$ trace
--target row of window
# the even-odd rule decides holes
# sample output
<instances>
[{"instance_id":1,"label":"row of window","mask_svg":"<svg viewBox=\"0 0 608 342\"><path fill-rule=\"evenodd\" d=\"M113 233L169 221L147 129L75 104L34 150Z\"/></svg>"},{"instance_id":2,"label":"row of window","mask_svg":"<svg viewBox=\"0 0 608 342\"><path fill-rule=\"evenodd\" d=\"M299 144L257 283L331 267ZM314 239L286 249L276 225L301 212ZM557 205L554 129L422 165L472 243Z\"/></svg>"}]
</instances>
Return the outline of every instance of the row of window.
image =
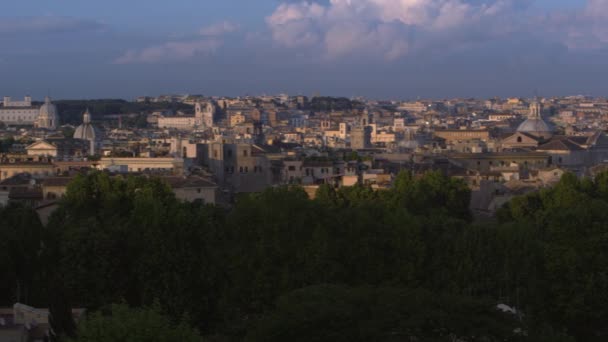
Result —
<instances>
[{"instance_id":1,"label":"row of window","mask_svg":"<svg viewBox=\"0 0 608 342\"><path fill-rule=\"evenodd\" d=\"M499 161L501 162L497 162L496 165L505 166L507 162L503 161ZM536 164L544 164L544 161L540 160L536 161ZM494 164L494 162L489 160L488 165L493 166ZM481 161L477 161L477 164L478 166L482 164L482 162ZM529 164L528 161L524 161L524 165L528 165ZM512 163L519 164L518 162L514 161L510 162Z\"/></svg>"},{"instance_id":2,"label":"row of window","mask_svg":"<svg viewBox=\"0 0 608 342\"><path fill-rule=\"evenodd\" d=\"M227 151L226 149L226 154L227 158L231 158L233 154L232 151L233 150L228 149ZM248 150L244 150L243 149L242 154L246 158L249 154ZM217 159L218 157L218 152L219 151L215 150L213 152L213 157Z\"/></svg>"},{"instance_id":3,"label":"row of window","mask_svg":"<svg viewBox=\"0 0 608 342\"><path fill-rule=\"evenodd\" d=\"M239 173L247 173L250 171L249 170L248 166L242 167L243 166L239 167ZM226 167L225 170L225 172L229 174L233 174L235 171L235 167ZM263 170L261 166L254 166L253 168L253 172L256 173L261 173Z\"/></svg>"},{"instance_id":4,"label":"row of window","mask_svg":"<svg viewBox=\"0 0 608 342\"><path fill-rule=\"evenodd\" d=\"M0 120L15 121L31 121L35 119L34 117L30 116L26 117L18 116L6 116L8 117L4 117L0 118Z\"/></svg>"}]
</instances>

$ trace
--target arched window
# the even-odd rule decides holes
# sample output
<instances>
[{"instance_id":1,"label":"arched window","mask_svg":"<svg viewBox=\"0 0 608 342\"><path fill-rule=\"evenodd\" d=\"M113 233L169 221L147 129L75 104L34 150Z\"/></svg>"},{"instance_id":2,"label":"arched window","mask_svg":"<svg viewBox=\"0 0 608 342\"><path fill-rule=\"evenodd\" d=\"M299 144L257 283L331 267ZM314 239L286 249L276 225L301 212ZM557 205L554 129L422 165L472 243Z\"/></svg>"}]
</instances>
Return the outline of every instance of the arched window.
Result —
<instances>
[{"instance_id":1,"label":"arched window","mask_svg":"<svg viewBox=\"0 0 608 342\"><path fill-rule=\"evenodd\" d=\"M522 142L522 137L520 136L517 137L517 142L520 143Z\"/></svg>"}]
</instances>

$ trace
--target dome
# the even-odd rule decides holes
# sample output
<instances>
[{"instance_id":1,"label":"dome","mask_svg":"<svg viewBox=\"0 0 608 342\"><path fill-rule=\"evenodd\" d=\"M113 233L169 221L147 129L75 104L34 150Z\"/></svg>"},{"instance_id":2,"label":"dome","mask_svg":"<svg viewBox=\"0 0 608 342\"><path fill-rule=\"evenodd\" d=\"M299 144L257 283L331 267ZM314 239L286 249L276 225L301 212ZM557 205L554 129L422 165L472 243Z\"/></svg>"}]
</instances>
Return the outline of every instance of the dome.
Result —
<instances>
[{"instance_id":1,"label":"dome","mask_svg":"<svg viewBox=\"0 0 608 342\"><path fill-rule=\"evenodd\" d=\"M526 120L521 124L520 125L517 130L519 132L531 133L540 132L551 132L551 130L547 124L541 119L530 119L530 118Z\"/></svg>"},{"instance_id":2,"label":"dome","mask_svg":"<svg viewBox=\"0 0 608 342\"><path fill-rule=\"evenodd\" d=\"M76 128L73 138L75 139L90 140L94 140L96 136L95 130L93 126L90 124L82 124Z\"/></svg>"},{"instance_id":3,"label":"dome","mask_svg":"<svg viewBox=\"0 0 608 342\"><path fill-rule=\"evenodd\" d=\"M530 112L527 119L522 123L518 126L517 132L526 133L541 139L546 140L550 139L553 135L553 131L549 125L543 120L541 115L542 107L540 103L536 100L530 104Z\"/></svg>"},{"instance_id":4,"label":"dome","mask_svg":"<svg viewBox=\"0 0 608 342\"><path fill-rule=\"evenodd\" d=\"M57 109L55 105L51 103L50 97L49 99L48 95L45 99L45 103L41 106L39 110L39 114L37 120L37 127L49 129L55 129L58 123L58 118Z\"/></svg>"},{"instance_id":5,"label":"dome","mask_svg":"<svg viewBox=\"0 0 608 342\"><path fill-rule=\"evenodd\" d=\"M76 139L88 140L92 141L96 139L96 134L95 129L91 123L91 115L88 109L83 116L83 123L76 128L73 138Z\"/></svg>"},{"instance_id":6,"label":"dome","mask_svg":"<svg viewBox=\"0 0 608 342\"><path fill-rule=\"evenodd\" d=\"M51 98L47 97L45 99L45 103L43 104L39 110L39 117L44 118L49 118L56 119L57 115L57 109L55 105L51 103L50 99Z\"/></svg>"}]
</instances>

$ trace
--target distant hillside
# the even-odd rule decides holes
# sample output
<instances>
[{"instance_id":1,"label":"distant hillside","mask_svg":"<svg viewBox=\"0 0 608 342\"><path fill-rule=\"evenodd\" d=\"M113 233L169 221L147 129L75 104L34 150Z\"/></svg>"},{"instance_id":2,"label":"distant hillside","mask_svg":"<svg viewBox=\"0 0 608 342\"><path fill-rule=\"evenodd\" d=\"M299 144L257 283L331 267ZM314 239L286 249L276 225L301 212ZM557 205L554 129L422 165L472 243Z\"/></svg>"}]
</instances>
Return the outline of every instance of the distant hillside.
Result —
<instances>
[{"instance_id":1,"label":"distant hillside","mask_svg":"<svg viewBox=\"0 0 608 342\"><path fill-rule=\"evenodd\" d=\"M87 108L90 110L94 118L101 116L113 114L121 114L142 113L147 114L155 111L164 110L183 111L188 113L193 112L193 106L181 103L171 103L167 102L151 103L142 103L130 102L120 99L99 99L97 100L60 100L54 102L58 109L62 123L79 124L82 120L82 115Z\"/></svg>"}]
</instances>

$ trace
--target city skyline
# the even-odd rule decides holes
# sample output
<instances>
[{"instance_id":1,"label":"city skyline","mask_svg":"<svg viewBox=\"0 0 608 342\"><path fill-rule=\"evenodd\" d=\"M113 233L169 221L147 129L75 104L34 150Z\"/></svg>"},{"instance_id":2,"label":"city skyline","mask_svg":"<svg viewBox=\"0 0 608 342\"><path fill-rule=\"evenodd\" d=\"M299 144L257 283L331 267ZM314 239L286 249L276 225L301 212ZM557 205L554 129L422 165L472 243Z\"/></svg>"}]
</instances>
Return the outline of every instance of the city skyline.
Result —
<instances>
[{"instance_id":1,"label":"city skyline","mask_svg":"<svg viewBox=\"0 0 608 342\"><path fill-rule=\"evenodd\" d=\"M604 80L607 75L608 24L603 23L608 9L605 1L555 1L463 0L387 1L375 0L287 1L265 0L252 3L241 1L182 1L170 5L161 1L120 3L108 0L102 4L84 4L71 0L51 2L37 1L6 4L0 27L0 43L7 47L0 52L0 73L11 82L0 84L0 93L16 97L29 94L39 99L48 94L55 98L121 98L168 93L196 93L234 96L284 93L310 95L317 93L338 96L386 99L514 96L531 97L537 92L543 96L586 95L605 96Z\"/></svg>"}]
</instances>

